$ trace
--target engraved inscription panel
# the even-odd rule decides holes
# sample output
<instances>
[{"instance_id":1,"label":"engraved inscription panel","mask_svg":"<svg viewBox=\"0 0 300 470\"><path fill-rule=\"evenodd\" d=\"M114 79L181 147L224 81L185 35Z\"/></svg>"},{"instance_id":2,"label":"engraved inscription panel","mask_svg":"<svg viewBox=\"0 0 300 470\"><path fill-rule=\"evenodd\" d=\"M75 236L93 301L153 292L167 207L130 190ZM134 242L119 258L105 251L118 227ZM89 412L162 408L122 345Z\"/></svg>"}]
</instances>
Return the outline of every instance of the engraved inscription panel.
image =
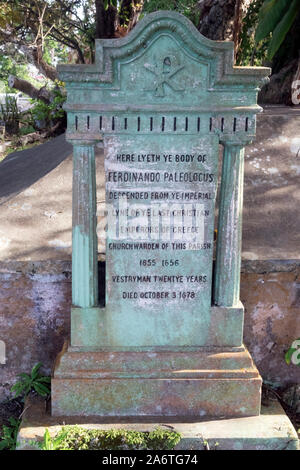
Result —
<instances>
[{"instance_id":1,"label":"engraved inscription panel","mask_svg":"<svg viewBox=\"0 0 300 470\"><path fill-rule=\"evenodd\" d=\"M218 165L218 142L215 136L202 137L191 135L140 135L105 136L106 198L108 217L106 284L107 321L111 323L115 342L128 346L167 345L204 345L210 324L213 245L214 211Z\"/></svg>"}]
</instances>

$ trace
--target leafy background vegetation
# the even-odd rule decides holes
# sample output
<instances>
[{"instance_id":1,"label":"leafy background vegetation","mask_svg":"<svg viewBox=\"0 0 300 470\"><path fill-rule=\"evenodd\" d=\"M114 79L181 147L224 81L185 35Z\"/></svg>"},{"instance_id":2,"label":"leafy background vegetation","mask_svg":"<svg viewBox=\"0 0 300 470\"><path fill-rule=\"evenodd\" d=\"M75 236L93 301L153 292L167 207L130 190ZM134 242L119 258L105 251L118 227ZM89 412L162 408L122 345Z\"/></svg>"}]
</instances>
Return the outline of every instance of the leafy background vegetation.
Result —
<instances>
[{"instance_id":1,"label":"leafy background vegetation","mask_svg":"<svg viewBox=\"0 0 300 470\"><path fill-rule=\"evenodd\" d=\"M272 65L275 73L288 63L298 60L299 34L300 0L231 0L225 4L220 0L34 0L0 0L0 93L11 93L22 92L34 99L32 111L21 122L21 136L32 131L40 131L42 122L50 136L65 129L65 119L62 107L65 97L63 86L57 79L56 65L60 62L79 63L90 63L94 61L95 47L95 39L125 36L141 17L155 11L167 9L179 12L189 18L199 30L212 39L232 39L235 44L235 56L237 65ZM295 67L287 73L295 74ZM299 76L293 76L290 80L296 80Z\"/></svg>"}]
</instances>

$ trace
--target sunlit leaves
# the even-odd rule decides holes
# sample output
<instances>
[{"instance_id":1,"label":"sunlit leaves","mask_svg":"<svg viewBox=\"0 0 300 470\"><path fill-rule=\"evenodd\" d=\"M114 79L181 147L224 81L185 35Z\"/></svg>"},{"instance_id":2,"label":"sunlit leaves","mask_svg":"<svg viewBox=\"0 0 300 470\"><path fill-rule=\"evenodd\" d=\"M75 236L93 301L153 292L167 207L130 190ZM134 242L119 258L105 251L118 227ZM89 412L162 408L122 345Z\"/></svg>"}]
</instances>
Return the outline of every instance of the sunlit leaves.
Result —
<instances>
[{"instance_id":1,"label":"sunlit leaves","mask_svg":"<svg viewBox=\"0 0 300 470\"><path fill-rule=\"evenodd\" d=\"M268 50L268 58L272 59L284 40L300 11L300 0L265 0L259 12L259 23L255 35L255 39L257 43L268 37L270 34L272 35Z\"/></svg>"},{"instance_id":2,"label":"sunlit leaves","mask_svg":"<svg viewBox=\"0 0 300 470\"><path fill-rule=\"evenodd\" d=\"M16 24L20 23L22 20L22 16L20 15L20 11L12 7L14 6L10 4L6 1L0 1L0 28L4 29L13 27Z\"/></svg>"},{"instance_id":3,"label":"sunlit leaves","mask_svg":"<svg viewBox=\"0 0 300 470\"><path fill-rule=\"evenodd\" d=\"M43 364L39 362L32 369L31 374L23 373L19 374L19 379L16 383L11 389L14 394L15 398L20 396L25 397L32 391L34 391L40 395L46 397L50 392L49 384L51 380L50 377L44 376L39 373L39 370Z\"/></svg>"}]
</instances>

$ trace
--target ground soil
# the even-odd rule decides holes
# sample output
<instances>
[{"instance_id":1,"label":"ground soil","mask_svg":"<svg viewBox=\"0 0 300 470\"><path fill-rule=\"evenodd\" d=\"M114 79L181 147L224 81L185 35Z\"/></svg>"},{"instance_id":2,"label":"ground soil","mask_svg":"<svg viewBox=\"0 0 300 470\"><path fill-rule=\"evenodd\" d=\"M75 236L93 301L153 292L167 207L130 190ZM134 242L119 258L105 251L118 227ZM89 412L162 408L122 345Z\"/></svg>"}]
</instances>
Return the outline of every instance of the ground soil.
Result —
<instances>
[{"instance_id":1,"label":"ground soil","mask_svg":"<svg viewBox=\"0 0 300 470\"><path fill-rule=\"evenodd\" d=\"M282 397L286 389L280 390L276 390L276 391L265 385L263 385L262 390L262 403L267 406L268 402L271 400L278 400L298 433L299 438L300 440L300 413L297 413L295 409L287 404L282 398Z\"/></svg>"},{"instance_id":2,"label":"ground soil","mask_svg":"<svg viewBox=\"0 0 300 470\"><path fill-rule=\"evenodd\" d=\"M9 418L13 417L14 418L19 419L21 415L23 410L24 404L21 400L17 399L10 399L12 400L7 400L1 403L0 404L0 433L1 435L1 430L3 425L9 425Z\"/></svg>"}]
</instances>

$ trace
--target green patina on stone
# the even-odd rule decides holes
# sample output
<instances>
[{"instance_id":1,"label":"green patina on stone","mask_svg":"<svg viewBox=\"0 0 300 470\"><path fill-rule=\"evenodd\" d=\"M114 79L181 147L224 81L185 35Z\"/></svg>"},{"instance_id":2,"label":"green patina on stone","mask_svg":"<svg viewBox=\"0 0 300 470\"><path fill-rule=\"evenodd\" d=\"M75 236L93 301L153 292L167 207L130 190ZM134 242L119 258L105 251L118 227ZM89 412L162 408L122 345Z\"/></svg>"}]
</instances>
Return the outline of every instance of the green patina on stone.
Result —
<instances>
[{"instance_id":1,"label":"green patina on stone","mask_svg":"<svg viewBox=\"0 0 300 470\"><path fill-rule=\"evenodd\" d=\"M227 307L238 307L239 293L243 146L255 135L255 114L261 110L256 104L258 86L265 82L268 68L232 68L233 52L232 43L211 41L201 36L186 18L172 12L160 12L148 16L140 22L128 37L117 40L97 41L96 65L60 67L60 77L67 85L68 137L75 147L73 215L73 305L80 307L97 307L97 251L93 213L96 209L93 194L95 183L94 155L91 143L104 140L106 179L106 203L116 215L124 205L130 215L129 222L120 216L117 222L125 231L125 224L140 224L139 233L113 233L114 223L108 224L106 283L106 308L97 314L103 327L96 333L75 323L79 334L72 327L72 345L94 345L105 346L143 347L152 346L191 346L212 345L212 280L214 209L218 176L218 143L224 143L227 157L223 168L222 197L218 231L219 237L215 281L214 304ZM189 210L203 210L204 237L192 240L190 233L179 235L178 230L192 231L194 223L186 216ZM160 223L165 227L172 226L168 233L154 233L155 214L167 208L185 211L183 220L172 221L170 216L162 217ZM75 164L86 149L87 156L83 165ZM224 326L223 344L230 344L230 339ZM237 321L236 326L240 345L242 323ZM147 242L149 250L134 248ZM141 210L149 210L151 215L141 217ZM149 224L153 232L146 232ZM123 194L125 201L119 202Z\"/></svg>"},{"instance_id":2,"label":"green patina on stone","mask_svg":"<svg viewBox=\"0 0 300 470\"><path fill-rule=\"evenodd\" d=\"M54 414L123 416L134 415L245 416L259 414L261 378L242 342L243 332L243 307L239 298L244 147L255 137L256 114L262 110L257 104L257 91L266 81L270 70L262 67L233 67L233 43L212 41L202 36L187 18L173 12L162 11L148 15L124 39L96 40L96 59L94 65L65 65L59 67L59 75L67 87L68 139L74 146L73 195L73 236L71 346L58 360L54 375L52 409ZM99 308L97 265L95 145L101 141L105 156L107 229L106 244L106 283L105 308ZM219 175L221 179L217 242L214 248L215 204ZM219 163L219 143L224 147L222 167ZM239 401L242 395L247 397L247 403Z\"/></svg>"},{"instance_id":3,"label":"green patina on stone","mask_svg":"<svg viewBox=\"0 0 300 470\"><path fill-rule=\"evenodd\" d=\"M106 273L106 313L109 324L105 343L114 345L135 346L168 345L177 346L202 345L206 343L210 326L214 209L217 179L218 143L216 136L205 136L176 134L160 135L135 135L107 136L104 141L107 183L107 201L112 202L115 210L122 206L130 213L129 227L121 221L120 228L125 230L124 238L120 238L120 233L114 234L108 231ZM188 238L182 230L201 230L202 225L193 224L192 214L188 219L188 212L197 211L203 224L204 240L198 242ZM145 200L129 199L121 206L118 199L112 199L124 193L131 195L144 194ZM123 181L134 174L139 175L143 179L146 174L151 175L155 181L150 183ZM130 153L134 163L116 165L116 156ZM155 162L141 163L142 155L154 155ZM182 154L184 160L193 156L193 162L176 163ZM174 181L180 178L196 178L198 182ZM204 196L196 203L184 196ZM165 232L157 233L155 229L159 230L159 213L163 214L160 221ZM142 230L140 239L135 231L137 226ZM199 163L196 158L205 159L204 163ZM149 249L138 249L145 244ZM124 180L115 183L114 178ZM176 221L170 214L175 214ZM143 266L148 263L155 265ZM131 233L126 233L127 227Z\"/></svg>"}]
</instances>

